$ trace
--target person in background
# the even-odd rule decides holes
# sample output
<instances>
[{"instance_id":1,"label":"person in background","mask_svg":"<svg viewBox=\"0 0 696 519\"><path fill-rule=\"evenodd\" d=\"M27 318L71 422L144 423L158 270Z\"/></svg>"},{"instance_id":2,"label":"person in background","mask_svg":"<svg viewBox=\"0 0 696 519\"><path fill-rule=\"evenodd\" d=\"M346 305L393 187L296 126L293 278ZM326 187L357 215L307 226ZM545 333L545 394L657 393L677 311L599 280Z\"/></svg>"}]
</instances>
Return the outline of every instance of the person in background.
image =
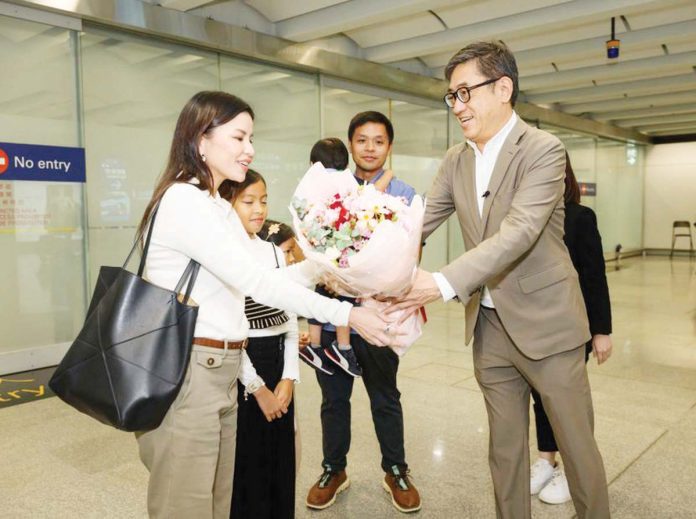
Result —
<instances>
[{"instance_id":1,"label":"person in background","mask_svg":"<svg viewBox=\"0 0 696 519\"><path fill-rule=\"evenodd\" d=\"M244 296L248 295L261 304L328 321L340 326L350 325L371 341L386 345L390 339L385 330L388 322L375 312L319 296L293 280L287 270L263 268L248 250L248 237L237 214L218 191L224 180L242 182L254 157L253 138L254 112L246 102L228 92L205 91L195 94L183 107L176 124L167 165L155 188L139 226L140 232L148 226L152 213L157 209L146 266L146 276L153 284L173 290L191 258L201 266L191 297L199 305L191 358L181 389L158 429L136 433L141 460L149 471L147 502L149 516L155 518L229 519L234 469L237 410L237 377L246 355L244 351L249 327L244 311ZM273 405L265 411L276 419L283 415L283 406Z\"/></svg>"},{"instance_id":2,"label":"person in background","mask_svg":"<svg viewBox=\"0 0 696 519\"><path fill-rule=\"evenodd\" d=\"M566 151L565 181L564 202L565 200L564 240L578 276L588 318L592 339L585 344L585 362L589 359L590 354L594 355L599 366L611 356L612 347L611 334L612 330L611 309L602 244L595 213L588 207L580 205L580 190ZM533 399L539 457L531 467L530 490L532 495L538 494L541 501L551 504L561 504L571 500L569 486L562 467L555 461L559 450L539 393L533 387L531 391Z\"/></svg>"},{"instance_id":3,"label":"person in background","mask_svg":"<svg viewBox=\"0 0 696 519\"><path fill-rule=\"evenodd\" d=\"M382 456L381 466L385 473L381 486L389 493L394 507L401 512L415 512L421 508L421 497L410 476L405 457L403 413L397 386L398 356L392 349L379 347L352 332L349 340L362 370L362 379L369 397L373 421ZM306 505L313 509L323 509L333 505L338 494L351 485L345 470L351 439L351 394L355 378L340 370L331 376L317 370L316 375L322 391L321 420L322 426L323 472L307 494ZM370 111L356 114L349 124L348 133L351 154L356 166L355 179L362 184L378 182L385 174L384 167L391 151L394 138L394 130L390 120L382 113ZM416 192L412 187L397 178L392 178L384 191L388 194L402 197L410 204ZM321 345L327 349L336 339L336 329L329 323L322 328ZM388 268L388 258L384 266Z\"/></svg>"}]
</instances>

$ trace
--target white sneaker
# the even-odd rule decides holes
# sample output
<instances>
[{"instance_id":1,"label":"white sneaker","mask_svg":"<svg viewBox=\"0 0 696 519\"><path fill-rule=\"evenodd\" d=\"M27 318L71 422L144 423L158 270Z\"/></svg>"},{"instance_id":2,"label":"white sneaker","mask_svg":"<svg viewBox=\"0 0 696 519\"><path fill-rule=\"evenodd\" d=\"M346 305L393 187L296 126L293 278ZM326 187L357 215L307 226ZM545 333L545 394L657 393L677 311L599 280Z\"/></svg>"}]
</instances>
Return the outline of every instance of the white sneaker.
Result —
<instances>
[{"instance_id":1,"label":"white sneaker","mask_svg":"<svg viewBox=\"0 0 696 519\"><path fill-rule=\"evenodd\" d=\"M548 504L562 504L571 500L568 483L563 470L559 466L554 470L552 479L541 491L539 494L539 499Z\"/></svg>"},{"instance_id":2,"label":"white sneaker","mask_svg":"<svg viewBox=\"0 0 696 519\"><path fill-rule=\"evenodd\" d=\"M548 461L540 457L531 467L530 488L531 495L536 495L550 482L554 474L554 466Z\"/></svg>"}]
</instances>

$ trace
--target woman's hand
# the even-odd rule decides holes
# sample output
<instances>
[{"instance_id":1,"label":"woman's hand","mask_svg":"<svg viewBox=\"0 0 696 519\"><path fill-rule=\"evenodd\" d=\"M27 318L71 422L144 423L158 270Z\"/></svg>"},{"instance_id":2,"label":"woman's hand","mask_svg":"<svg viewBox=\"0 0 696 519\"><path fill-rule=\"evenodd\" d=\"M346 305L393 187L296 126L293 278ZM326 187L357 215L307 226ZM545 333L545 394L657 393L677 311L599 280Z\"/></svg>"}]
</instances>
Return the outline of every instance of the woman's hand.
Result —
<instances>
[{"instance_id":1,"label":"woman's hand","mask_svg":"<svg viewBox=\"0 0 696 519\"><path fill-rule=\"evenodd\" d=\"M388 320L385 316L373 309L361 307L353 307L350 313L349 320L349 326L357 331L367 342L376 346L388 346L394 339L393 335L390 335L390 331L393 321Z\"/></svg>"},{"instance_id":2,"label":"woman's hand","mask_svg":"<svg viewBox=\"0 0 696 519\"><path fill-rule=\"evenodd\" d=\"M281 418L283 414L287 413L287 406L282 404L273 392L272 392L264 385L252 394L256 399L259 406L267 420L269 422L273 421L274 419Z\"/></svg>"},{"instance_id":3,"label":"woman's hand","mask_svg":"<svg viewBox=\"0 0 696 519\"><path fill-rule=\"evenodd\" d=\"M612 350L612 343L610 335L597 334L592 337L592 345L593 355L597 360L598 365L600 365L607 360L611 356Z\"/></svg>"},{"instance_id":4,"label":"woman's hand","mask_svg":"<svg viewBox=\"0 0 696 519\"><path fill-rule=\"evenodd\" d=\"M291 402L293 397L294 381L290 379L282 379L277 385L273 393L282 405L287 409Z\"/></svg>"}]
</instances>

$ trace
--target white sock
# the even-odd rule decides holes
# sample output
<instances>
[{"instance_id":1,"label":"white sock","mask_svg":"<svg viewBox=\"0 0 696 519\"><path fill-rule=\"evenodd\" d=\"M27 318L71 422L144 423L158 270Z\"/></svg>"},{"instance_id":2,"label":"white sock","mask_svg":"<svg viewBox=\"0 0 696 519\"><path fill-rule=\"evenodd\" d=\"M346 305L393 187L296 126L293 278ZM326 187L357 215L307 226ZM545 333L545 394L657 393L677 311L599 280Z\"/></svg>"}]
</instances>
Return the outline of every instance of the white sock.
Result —
<instances>
[{"instance_id":1,"label":"white sock","mask_svg":"<svg viewBox=\"0 0 696 519\"><path fill-rule=\"evenodd\" d=\"M346 345L340 345L339 343L338 348L338 349L342 351L346 351L351 349L351 345L350 344Z\"/></svg>"}]
</instances>

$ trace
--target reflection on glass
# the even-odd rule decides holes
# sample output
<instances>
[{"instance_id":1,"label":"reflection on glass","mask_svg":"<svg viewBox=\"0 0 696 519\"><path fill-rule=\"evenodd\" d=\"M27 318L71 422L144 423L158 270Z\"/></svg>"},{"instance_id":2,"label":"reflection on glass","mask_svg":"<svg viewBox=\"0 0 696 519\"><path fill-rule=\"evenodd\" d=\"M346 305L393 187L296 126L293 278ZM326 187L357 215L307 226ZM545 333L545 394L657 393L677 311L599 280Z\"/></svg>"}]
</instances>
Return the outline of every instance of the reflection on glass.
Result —
<instances>
[{"instance_id":1,"label":"reflection on glass","mask_svg":"<svg viewBox=\"0 0 696 519\"><path fill-rule=\"evenodd\" d=\"M290 220L288 209L290 197L298 182L309 166L309 153L312 146L320 137L319 124L319 93L318 80L316 76L283 70L266 65L238 60L222 56L220 62L221 88L242 98L250 104L255 112L254 135L254 145L256 153L252 167L264 176L268 184L269 204L269 217L285 222Z\"/></svg>"},{"instance_id":2,"label":"reflection on glass","mask_svg":"<svg viewBox=\"0 0 696 519\"><path fill-rule=\"evenodd\" d=\"M178 114L190 97L198 91L219 88L217 55L169 43L90 28L81 38L88 197L90 252L90 280L95 281L100 265L116 265L122 262L134 237L134 230L149 200L157 178L164 168Z\"/></svg>"},{"instance_id":3,"label":"reflection on glass","mask_svg":"<svg viewBox=\"0 0 696 519\"><path fill-rule=\"evenodd\" d=\"M596 183L596 196L583 196L581 203L594 209L596 215L605 253L613 253L616 246L620 244L624 252L642 248L643 204L644 146L623 143L607 139L578 134L564 129L551 126L542 126L543 129L557 136L565 145L571 159L572 165L578 181Z\"/></svg>"},{"instance_id":4,"label":"reflection on glass","mask_svg":"<svg viewBox=\"0 0 696 519\"><path fill-rule=\"evenodd\" d=\"M395 139L392 152L392 168L397 176L414 187L419 194L423 195L429 190L437 173L441 161L447 149L447 111L442 108L429 107L401 101L391 101L391 118L395 128ZM430 271L437 270L448 263L447 253L448 223L443 223L428 239L423 252L421 266Z\"/></svg>"},{"instance_id":5,"label":"reflection on glass","mask_svg":"<svg viewBox=\"0 0 696 519\"><path fill-rule=\"evenodd\" d=\"M0 315L0 374L3 353L64 342L72 339L79 328L84 308L82 202L82 184L26 181L3 181L0 176L0 282L3 305ZM67 30L21 20L0 16L0 69L4 78L0 92L0 142L11 142L65 146L77 146L78 126L73 44L76 35Z\"/></svg>"}]
</instances>

